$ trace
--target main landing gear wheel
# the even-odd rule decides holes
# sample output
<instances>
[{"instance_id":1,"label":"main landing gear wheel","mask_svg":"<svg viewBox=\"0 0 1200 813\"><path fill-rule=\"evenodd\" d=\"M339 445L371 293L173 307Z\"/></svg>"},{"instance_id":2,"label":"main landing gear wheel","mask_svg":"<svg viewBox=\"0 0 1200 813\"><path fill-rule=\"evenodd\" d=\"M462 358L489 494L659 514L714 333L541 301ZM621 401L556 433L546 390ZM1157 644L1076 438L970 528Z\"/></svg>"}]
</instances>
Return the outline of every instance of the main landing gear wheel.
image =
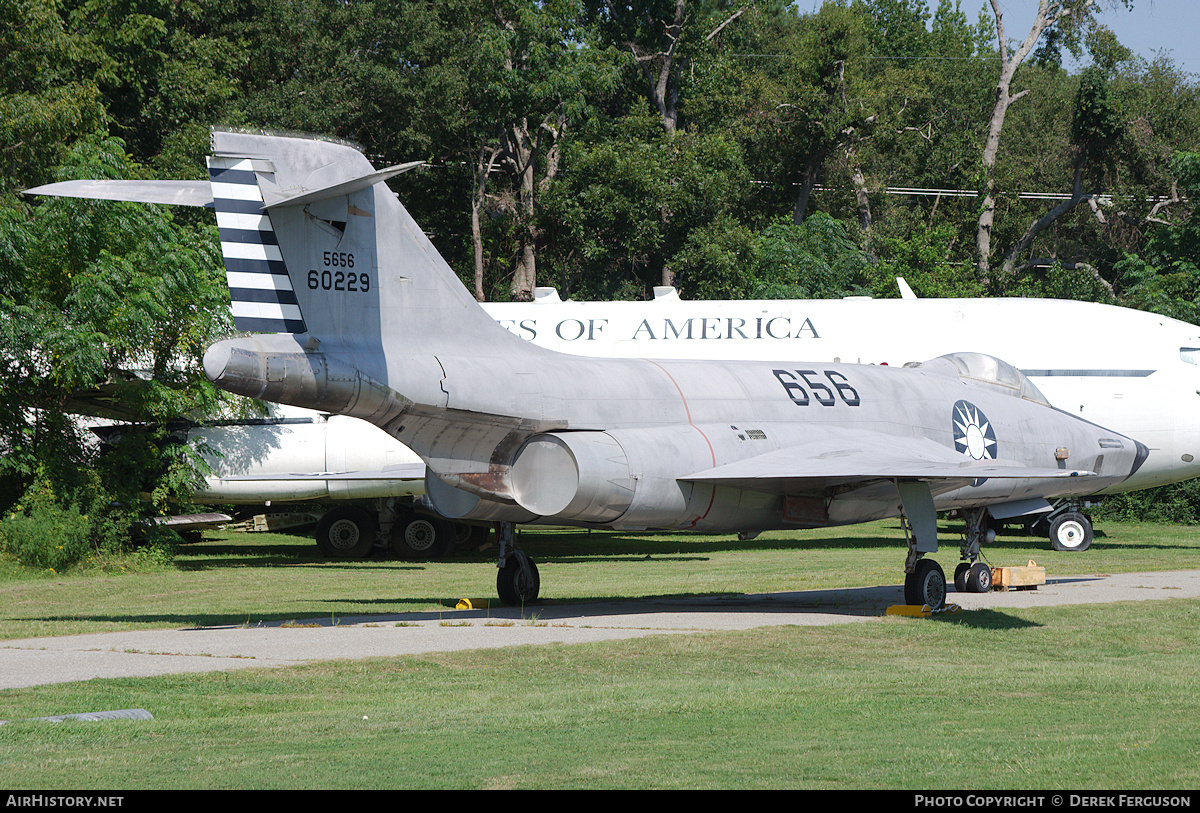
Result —
<instances>
[{"instance_id":1,"label":"main landing gear wheel","mask_svg":"<svg viewBox=\"0 0 1200 813\"><path fill-rule=\"evenodd\" d=\"M1087 550L1093 540L1093 529L1090 521L1082 514L1074 512L1068 512L1055 517L1050 526L1050 540L1053 549L1057 551L1080 552Z\"/></svg>"},{"instance_id":2,"label":"main landing gear wheel","mask_svg":"<svg viewBox=\"0 0 1200 813\"><path fill-rule=\"evenodd\" d=\"M505 565L497 570L497 590L499 597L504 604L511 606L522 606L537 601L540 585L540 577L535 563L522 551L516 551L506 557Z\"/></svg>"},{"instance_id":3,"label":"main landing gear wheel","mask_svg":"<svg viewBox=\"0 0 1200 813\"><path fill-rule=\"evenodd\" d=\"M947 592L945 575L938 562L928 559L918 559L912 573L906 575L904 591L906 605L928 606L935 611L944 608Z\"/></svg>"},{"instance_id":4,"label":"main landing gear wheel","mask_svg":"<svg viewBox=\"0 0 1200 813\"><path fill-rule=\"evenodd\" d=\"M327 557L345 559L359 559L367 557L374 546L377 527L377 520L372 513L362 508L342 506L327 511L318 524L316 531L316 543L321 552Z\"/></svg>"},{"instance_id":5,"label":"main landing gear wheel","mask_svg":"<svg viewBox=\"0 0 1200 813\"><path fill-rule=\"evenodd\" d=\"M437 559L446 555L454 544L455 532L451 522L433 517L411 514L401 517L393 526L391 537L391 548L396 554L409 559Z\"/></svg>"}]
</instances>

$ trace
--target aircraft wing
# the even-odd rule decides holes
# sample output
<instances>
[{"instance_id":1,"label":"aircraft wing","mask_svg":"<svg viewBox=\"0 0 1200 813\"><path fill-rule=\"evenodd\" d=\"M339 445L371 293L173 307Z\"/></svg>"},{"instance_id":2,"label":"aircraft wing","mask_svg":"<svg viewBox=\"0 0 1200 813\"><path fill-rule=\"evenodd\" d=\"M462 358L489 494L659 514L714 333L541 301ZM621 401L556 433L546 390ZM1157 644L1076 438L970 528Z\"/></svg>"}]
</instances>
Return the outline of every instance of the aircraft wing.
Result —
<instances>
[{"instance_id":1,"label":"aircraft wing","mask_svg":"<svg viewBox=\"0 0 1200 813\"><path fill-rule=\"evenodd\" d=\"M832 489L852 488L877 482L901 480L928 482L934 494L967 485L976 479L1059 478L1089 476L1091 472L1073 469L1035 468L1004 460L974 460L927 438L907 438L860 430L851 432L824 427L803 444L776 450L680 478L684 481L708 483L771 493L792 494L820 494Z\"/></svg>"},{"instance_id":2,"label":"aircraft wing","mask_svg":"<svg viewBox=\"0 0 1200 813\"><path fill-rule=\"evenodd\" d=\"M398 480L421 479L425 477L426 468L424 463L417 462L386 466L379 470L360 470L331 472L327 471L313 472L282 472L247 475L236 475L214 476L209 478L225 481L268 481L291 480Z\"/></svg>"}]
</instances>

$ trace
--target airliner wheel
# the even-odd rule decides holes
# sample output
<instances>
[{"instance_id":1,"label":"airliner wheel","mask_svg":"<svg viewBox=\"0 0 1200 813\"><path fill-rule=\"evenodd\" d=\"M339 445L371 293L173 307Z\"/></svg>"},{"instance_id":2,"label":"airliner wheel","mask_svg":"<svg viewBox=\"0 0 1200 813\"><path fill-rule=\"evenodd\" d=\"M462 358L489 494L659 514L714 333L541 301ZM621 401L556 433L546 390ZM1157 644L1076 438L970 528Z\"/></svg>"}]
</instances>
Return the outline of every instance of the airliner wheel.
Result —
<instances>
[{"instance_id":1,"label":"airliner wheel","mask_svg":"<svg viewBox=\"0 0 1200 813\"><path fill-rule=\"evenodd\" d=\"M323 554L331 558L348 559L361 559L369 555L374 546L377 524L375 516L370 512L362 508L346 506L338 506L325 513L318 524L316 531L316 544Z\"/></svg>"},{"instance_id":2,"label":"airliner wheel","mask_svg":"<svg viewBox=\"0 0 1200 813\"><path fill-rule=\"evenodd\" d=\"M449 521L425 515L413 514L401 518L393 527L391 541L392 550L404 558L413 559L438 559L444 557L454 545L454 528Z\"/></svg>"},{"instance_id":3,"label":"airliner wheel","mask_svg":"<svg viewBox=\"0 0 1200 813\"><path fill-rule=\"evenodd\" d=\"M1082 514L1074 512L1067 512L1056 517L1052 522L1050 528L1050 540L1053 549L1057 551L1080 552L1087 550L1093 540L1093 529L1090 521Z\"/></svg>"}]
</instances>

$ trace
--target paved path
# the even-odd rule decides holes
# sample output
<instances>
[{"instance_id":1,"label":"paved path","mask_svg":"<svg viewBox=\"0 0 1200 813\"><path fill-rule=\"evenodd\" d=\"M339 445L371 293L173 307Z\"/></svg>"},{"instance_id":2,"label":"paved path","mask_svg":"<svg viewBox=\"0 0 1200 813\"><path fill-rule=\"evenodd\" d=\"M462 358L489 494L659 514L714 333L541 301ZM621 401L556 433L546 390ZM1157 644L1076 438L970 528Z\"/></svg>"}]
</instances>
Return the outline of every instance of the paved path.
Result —
<instances>
[{"instance_id":1,"label":"paved path","mask_svg":"<svg viewBox=\"0 0 1200 813\"><path fill-rule=\"evenodd\" d=\"M889 605L904 603L901 586L793 592L728 597L640 599L598 603L542 604L527 609L453 610L340 618L334 627L327 618L285 627L277 623L251 627L225 627L135 631L0 641L0 688L12 688L103 677L135 677L244 668L285 666L323 660L361 658L557 642L574 643L715 630L736 630L778 625L821 625L861 622L881 618ZM1200 570L1054 578L1034 591L995 592L983 595L950 593L949 600L966 610L1018 608L1140 600L1200 597Z\"/></svg>"}]
</instances>

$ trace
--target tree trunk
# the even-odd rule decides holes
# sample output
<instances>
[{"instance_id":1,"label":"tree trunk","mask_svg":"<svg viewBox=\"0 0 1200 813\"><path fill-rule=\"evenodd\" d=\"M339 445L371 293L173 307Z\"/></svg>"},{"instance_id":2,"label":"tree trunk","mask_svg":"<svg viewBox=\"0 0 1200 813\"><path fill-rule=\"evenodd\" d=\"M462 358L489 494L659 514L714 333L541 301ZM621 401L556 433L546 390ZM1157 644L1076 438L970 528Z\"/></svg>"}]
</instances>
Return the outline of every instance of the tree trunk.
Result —
<instances>
[{"instance_id":1,"label":"tree trunk","mask_svg":"<svg viewBox=\"0 0 1200 813\"><path fill-rule=\"evenodd\" d=\"M659 113L665 131L670 134L676 132L678 124L678 83L674 74L675 51L680 39L686 17L686 0L676 0L673 21L663 23L668 44L664 51L642 51L636 43L628 43L629 47L647 82L650 99Z\"/></svg>"},{"instance_id":2,"label":"tree trunk","mask_svg":"<svg viewBox=\"0 0 1200 813\"><path fill-rule=\"evenodd\" d=\"M1022 91L1015 95L1010 94L1011 85L1017 69L1032 50L1042 32L1050 22L1051 0L1040 0L1036 19L1024 41L1010 57L1000 8L998 0L989 0L995 17L1001 72L996 89L996 99L983 152L982 163L984 174L984 197L977 226L978 278L986 285L990 278L991 237L996 207L995 170L1001 134L1009 107L1029 91Z\"/></svg>"},{"instance_id":3,"label":"tree trunk","mask_svg":"<svg viewBox=\"0 0 1200 813\"><path fill-rule=\"evenodd\" d=\"M793 224L798 225L802 224L806 215L806 211L811 192L828 151L827 147L822 147L807 161L800 185L800 189L795 202L793 214Z\"/></svg>"},{"instance_id":4,"label":"tree trunk","mask_svg":"<svg viewBox=\"0 0 1200 813\"><path fill-rule=\"evenodd\" d=\"M477 301L482 302L486 300L483 284L483 252L481 228L481 213L486 201L488 178L500 149L500 147L483 145L480 150L478 158L472 200L471 224L474 258L474 293Z\"/></svg>"}]
</instances>

